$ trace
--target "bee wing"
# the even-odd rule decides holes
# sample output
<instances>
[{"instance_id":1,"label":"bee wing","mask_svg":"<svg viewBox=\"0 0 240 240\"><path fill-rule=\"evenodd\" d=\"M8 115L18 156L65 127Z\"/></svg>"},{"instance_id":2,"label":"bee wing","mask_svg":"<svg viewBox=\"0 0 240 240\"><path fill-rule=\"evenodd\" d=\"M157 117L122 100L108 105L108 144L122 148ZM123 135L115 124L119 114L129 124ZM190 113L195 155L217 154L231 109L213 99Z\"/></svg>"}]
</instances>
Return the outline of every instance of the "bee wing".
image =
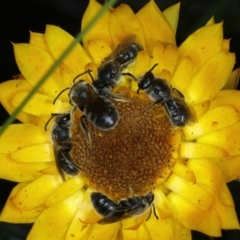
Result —
<instances>
[{"instance_id":1,"label":"bee wing","mask_svg":"<svg viewBox=\"0 0 240 240\"><path fill-rule=\"evenodd\" d=\"M120 56L120 55L124 55L129 49L135 41L136 37L135 35L129 35L129 36L122 40L113 51L110 55L103 60L102 64L104 64L109 61L114 60Z\"/></svg>"},{"instance_id":2,"label":"bee wing","mask_svg":"<svg viewBox=\"0 0 240 240\"><path fill-rule=\"evenodd\" d=\"M174 88L172 90L172 94L174 98L174 99L178 104L181 108L181 109L185 114L188 120L188 125L197 122L197 119L196 114L194 110L189 104L185 102L184 97L184 95L178 90Z\"/></svg>"},{"instance_id":3,"label":"bee wing","mask_svg":"<svg viewBox=\"0 0 240 240\"><path fill-rule=\"evenodd\" d=\"M53 145L54 153L54 154L56 166L59 173L64 183L66 181L63 169L61 168L59 160L61 152L60 154L60 151L61 147L59 145L55 140Z\"/></svg>"},{"instance_id":4,"label":"bee wing","mask_svg":"<svg viewBox=\"0 0 240 240\"><path fill-rule=\"evenodd\" d=\"M121 221L130 217L132 217L132 216L126 208L121 208L120 210L120 208L116 210L113 215L112 215L108 217L106 217L98 221L99 224L104 224L102 225L106 224L113 223L120 221Z\"/></svg>"},{"instance_id":5,"label":"bee wing","mask_svg":"<svg viewBox=\"0 0 240 240\"><path fill-rule=\"evenodd\" d=\"M193 125L192 124L197 122L197 119L196 114L193 108L187 103L186 103L182 97L175 97L174 99L180 109L181 113L182 111L188 120L187 121L188 126L189 125Z\"/></svg>"}]
</instances>

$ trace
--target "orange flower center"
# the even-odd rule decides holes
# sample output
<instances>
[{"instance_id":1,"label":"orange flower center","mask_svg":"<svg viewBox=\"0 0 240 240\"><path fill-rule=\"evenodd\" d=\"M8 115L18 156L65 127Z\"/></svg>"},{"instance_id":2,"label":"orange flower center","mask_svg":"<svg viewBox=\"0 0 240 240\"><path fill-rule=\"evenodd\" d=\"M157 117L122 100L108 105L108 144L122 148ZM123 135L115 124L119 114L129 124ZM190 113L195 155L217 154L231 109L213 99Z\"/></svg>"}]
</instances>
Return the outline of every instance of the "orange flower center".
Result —
<instances>
[{"instance_id":1,"label":"orange flower center","mask_svg":"<svg viewBox=\"0 0 240 240\"><path fill-rule=\"evenodd\" d=\"M114 130L106 131L102 131L98 129L85 118L85 123L91 135L91 147L79 125L79 114L75 112L75 122L73 130L73 146L72 153L77 164L80 168L83 175L87 180L89 186L116 199L128 197L132 195L143 195L149 192L154 188L156 181L159 177L164 178L170 175L170 170L175 161L171 159L171 154L174 150L171 141L171 135L173 135L173 131L167 118L165 117L155 117L164 111L160 105L156 106L148 111L144 111L153 103L148 100L141 100L135 95L126 102L114 101L120 115L120 119L118 124Z\"/></svg>"}]
</instances>

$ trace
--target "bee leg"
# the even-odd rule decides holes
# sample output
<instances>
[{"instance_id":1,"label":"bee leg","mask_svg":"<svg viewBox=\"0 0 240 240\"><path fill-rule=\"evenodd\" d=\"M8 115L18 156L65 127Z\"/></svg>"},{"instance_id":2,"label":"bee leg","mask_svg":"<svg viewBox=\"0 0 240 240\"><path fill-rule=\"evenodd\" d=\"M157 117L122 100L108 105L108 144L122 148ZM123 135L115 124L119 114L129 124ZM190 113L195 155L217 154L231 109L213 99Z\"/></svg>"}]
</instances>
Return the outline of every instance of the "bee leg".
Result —
<instances>
[{"instance_id":1,"label":"bee leg","mask_svg":"<svg viewBox=\"0 0 240 240\"><path fill-rule=\"evenodd\" d=\"M150 110L157 104L163 104L164 100L162 99L160 99L156 101L145 110L144 113Z\"/></svg>"},{"instance_id":2,"label":"bee leg","mask_svg":"<svg viewBox=\"0 0 240 240\"><path fill-rule=\"evenodd\" d=\"M67 149L63 149L59 150L56 154L57 154L56 159L56 165L59 173L64 183L66 180L64 174L65 173L74 176L78 174L80 169L79 168L73 161L72 157L69 154L70 149L68 147Z\"/></svg>"},{"instance_id":3,"label":"bee leg","mask_svg":"<svg viewBox=\"0 0 240 240\"><path fill-rule=\"evenodd\" d=\"M66 179L64 175L64 167L65 163L64 165L65 160L62 155L63 154L58 153L59 158L58 156L56 159L56 166L59 173L61 177L63 182L66 182Z\"/></svg>"},{"instance_id":4,"label":"bee leg","mask_svg":"<svg viewBox=\"0 0 240 240\"><path fill-rule=\"evenodd\" d=\"M88 144L89 142L90 148L91 146L91 137L89 132L83 120L83 119L87 117L84 115L82 117L81 115L80 121L80 125L83 132L86 136L87 140Z\"/></svg>"},{"instance_id":5,"label":"bee leg","mask_svg":"<svg viewBox=\"0 0 240 240\"><path fill-rule=\"evenodd\" d=\"M166 102L163 102L163 104L166 114L169 119L170 123L172 127L173 129L175 125L172 118L172 114L167 105Z\"/></svg>"},{"instance_id":6,"label":"bee leg","mask_svg":"<svg viewBox=\"0 0 240 240\"><path fill-rule=\"evenodd\" d=\"M105 97L112 97L113 95L111 89L108 87L104 87L100 89L99 88L98 93L99 95Z\"/></svg>"},{"instance_id":7,"label":"bee leg","mask_svg":"<svg viewBox=\"0 0 240 240\"><path fill-rule=\"evenodd\" d=\"M112 94L112 98L117 101L122 102L130 102L132 101L128 99L114 94L113 96Z\"/></svg>"},{"instance_id":8,"label":"bee leg","mask_svg":"<svg viewBox=\"0 0 240 240\"><path fill-rule=\"evenodd\" d=\"M125 76L129 76L134 80L137 82L138 82L138 79L132 74L128 72L126 73L121 73L121 75Z\"/></svg>"},{"instance_id":9,"label":"bee leg","mask_svg":"<svg viewBox=\"0 0 240 240\"><path fill-rule=\"evenodd\" d=\"M68 174L74 176L78 174L80 169L74 162L72 158L69 153L63 150L61 152L62 156L66 159L61 163L64 171Z\"/></svg>"}]
</instances>

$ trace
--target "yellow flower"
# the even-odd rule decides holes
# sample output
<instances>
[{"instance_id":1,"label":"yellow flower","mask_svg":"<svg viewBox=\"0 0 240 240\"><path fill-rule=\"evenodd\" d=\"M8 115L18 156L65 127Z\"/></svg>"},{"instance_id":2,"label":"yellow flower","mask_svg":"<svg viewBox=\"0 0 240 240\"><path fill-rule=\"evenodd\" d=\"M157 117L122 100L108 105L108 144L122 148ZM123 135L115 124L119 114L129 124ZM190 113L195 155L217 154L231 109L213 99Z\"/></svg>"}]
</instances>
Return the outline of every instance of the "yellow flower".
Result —
<instances>
[{"instance_id":1,"label":"yellow flower","mask_svg":"<svg viewBox=\"0 0 240 240\"><path fill-rule=\"evenodd\" d=\"M216 24L210 22L192 34L177 48L175 35L178 19L179 3L161 12L153 1L149 1L136 15L125 3L108 11L83 39L83 46L78 45L74 49L29 102L17 117L23 124L12 124L0 138L0 178L20 182L12 191L0 216L0 221L16 223L34 223L27 239L107 239L191 239L191 229L216 237L221 236L221 229L240 229L232 197L225 183L239 178L240 172L240 92L226 88L237 81L239 69L232 72L235 61L235 55L229 52L229 40L223 39L222 23ZM53 106L53 102L59 92L72 85L72 81L76 75L90 68L95 76L103 59L108 56L121 41L129 35L136 35L136 41L142 45L144 50L138 53L135 63L123 70L138 78L151 69L154 64L159 63L152 72L157 76L167 80L175 88L182 92L187 103L193 108L197 119L196 123L180 128L172 129L159 104L142 114L152 104L142 90L140 95L135 94L138 88L137 83L127 76L122 77L121 83L113 90L130 98L131 102L115 102L122 118L116 129L108 132L97 130L89 124L87 125L91 133L93 150L89 150L83 134L77 127L73 142L74 150L72 154L83 170L77 177L66 176L65 183L58 173L55 162L51 137L51 124L44 128L52 113L63 113L71 110L67 91L60 96ZM68 33L56 26L48 25L44 34L31 33L30 44L13 44L16 61L22 74L21 78L0 84L0 102L10 114L25 97L36 83L61 54L73 39ZM144 214L111 224L101 225L97 223L103 217L96 212L90 200L91 192L101 191L117 202L136 193L140 195L150 192L155 196L152 216L148 219L150 208ZM102 6L94 0L90 1L82 21L83 28ZM80 114L77 110L73 115L73 125L78 126ZM130 169L124 160L131 158L134 167ZM107 165L119 166L114 176L113 171ZM123 171L123 177L116 189L114 187ZM85 74L81 78L91 83L89 76ZM140 141L131 136L139 136Z\"/></svg>"}]
</instances>

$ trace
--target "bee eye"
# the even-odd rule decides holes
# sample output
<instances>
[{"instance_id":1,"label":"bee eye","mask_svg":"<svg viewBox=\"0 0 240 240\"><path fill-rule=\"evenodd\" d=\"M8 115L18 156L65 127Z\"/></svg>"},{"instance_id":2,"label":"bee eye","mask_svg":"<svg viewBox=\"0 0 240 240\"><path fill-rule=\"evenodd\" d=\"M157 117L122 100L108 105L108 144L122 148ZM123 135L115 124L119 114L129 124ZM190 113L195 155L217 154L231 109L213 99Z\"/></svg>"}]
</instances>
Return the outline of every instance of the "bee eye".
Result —
<instances>
[{"instance_id":1,"label":"bee eye","mask_svg":"<svg viewBox=\"0 0 240 240\"><path fill-rule=\"evenodd\" d=\"M116 74L115 73L111 73L111 78L115 78Z\"/></svg>"},{"instance_id":2,"label":"bee eye","mask_svg":"<svg viewBox=\"0 0 240 240\"><path fill-rule=\"evenodd\" d=\"M70 119L70 115L67 116L63 118L63 122L69 121Z\"/></svg>"}]
</instances>

